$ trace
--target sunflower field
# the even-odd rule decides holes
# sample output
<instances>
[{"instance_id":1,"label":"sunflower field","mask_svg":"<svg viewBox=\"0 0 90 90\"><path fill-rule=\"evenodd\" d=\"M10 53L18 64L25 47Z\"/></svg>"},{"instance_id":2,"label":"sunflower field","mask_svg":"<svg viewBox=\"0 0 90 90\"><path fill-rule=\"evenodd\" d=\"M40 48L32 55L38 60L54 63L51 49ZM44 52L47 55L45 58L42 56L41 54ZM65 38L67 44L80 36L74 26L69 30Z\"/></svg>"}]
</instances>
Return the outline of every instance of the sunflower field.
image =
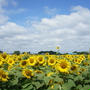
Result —
<instances>
[{"instance_id":1,"label":"sunflower field","mask_svg":"<svg viewBox=\"0 0 90 90\"><path fill-rule=\"evenodd\" d=\"M33 55L26 53L18 55L13 54L11 55L6 53L2 53L1 55L0 53L0 90L89 90L90 88L90 55L68 55L70 54L64 55L51 55L47 54L43 55Z\"/></svg>"}]
</instances>

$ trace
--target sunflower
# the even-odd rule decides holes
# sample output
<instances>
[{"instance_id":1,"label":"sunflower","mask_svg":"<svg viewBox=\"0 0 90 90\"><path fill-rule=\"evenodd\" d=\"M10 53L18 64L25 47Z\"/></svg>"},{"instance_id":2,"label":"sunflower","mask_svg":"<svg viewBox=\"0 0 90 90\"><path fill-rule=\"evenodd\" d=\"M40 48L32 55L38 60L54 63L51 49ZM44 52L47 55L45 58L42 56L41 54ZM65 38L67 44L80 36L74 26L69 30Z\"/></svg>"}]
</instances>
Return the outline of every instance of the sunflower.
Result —
<instances>
[{"instance_id":1,"label":"sunflower","mask_svg":"<svg viewBox=\"0 0 90 90\"><path fill-rule=\"evenodd\" d=\"M73 59L72 55L67 55L65 56L68 60L72 61Z\"/></svg>"},{"instance_id":2,"label":"sunflower","mask_svg":"<svg viewBox=\"0 0 90 90\"><path fill-rule=\"evenodd\" d=\"M90 53L87 58L88 58L89 61L90 59Z\"/></svg>"},{"instance_id":3,"label":"sunflower","mask_svg":"<svg viewBox=\"0 0 90 90\"><path fill-rule=\"evenodd\" d=\"M61 72L66 72L66 73L70 70L71 64L70 62L64 59L60 60L56 65L56 70L59 70Z\"/></svg>"},{"instance_id":4,"label":"sunflower","mask_svg":"<svg viewBox=\"0 0 90 90\"><path fill-rule=\"evenodd\" d=\"M2 70L0 70L0 79L5 82L6 81L8 81L9 77L8 78L8 73Z\"/></svg>"},{"instance_id":5,"label":"sunflower","mask_svg":"<svg viewBox=\"0 0 90 90\"><path fill-rule=\"evenodd\" d=\"M40 65L43 64L44 64L45 61L43 56L39 56L37 60Z\"/></svg>"},{"instance_id":6,"label":"sunflower","mask_svg":"<svg viewBox=\"0 0 90 90\"><path fill-rule=\"evenodd\" d=\"M90 62L83 62L84 67L85 66L89 66Z\"/></svg>"},{"instance_id":7,"label":"sunflower","mask_svg":"<svg viewBox=\"0 0 90 90\"><path fill-rule=\"evenodd\" d=\"M48 65L52 66L56 64L56 59L54 58L49 58L48 61Z\"/></svg>"},{"instance_id":8,"label":"sunflower","mask_svg":"<svg viewBox=\"0 0 90 90\"><path fill-rule=\"evenodd\" d=\"M51 85L51 89L54 89L54 85Z\"/></svg>"},{"instance_id":9,"label":"sunflower","mask_svg":"<svg viewBox=\"0 0 90 90\"><path fill-rule=\"evenodd\" d=\"M83 72L87 70L87 69L82 67L81 69L80 67L80 72Z\"/></svg>"},{"instance_id":10,"label":"sunflower","mask_svg":"<svg viewBox=\"0 0 90 90\"><path fill-rule=\"evenodd\" d=\"M36 62L36 59L34 57L30 57L28 60L28 64L31 66L35 66Z\"/></svg>"},{"instance_id":11,"label":"sunflower","mask_svg":"<svg viewBox=\"0 0 90 90\"><path fill-rule=\"evenodd\" d=\"M85 56L84 55L80 55L80 59L81 58L85 59Z\"/></svg>"},{"instance_id":12,"label":"sunflower","mask_svg":"<svg viewBox=\"0 0 90 90\"><path fill-rule=\"evenodd\" d=\"M77 74L78 75L80 75L82 73L78 71Z\"/></svg>"},{"instance_id":13,"label":"sunflower","mask_svg":"<svg viewBox=\"0 0 90 90\"><path fill-rule=\"evenodd\" d=\"M40 70L35 70L35 73L39 74L44 72Z\"/></svg>"},{"instance_id":14,"label":"sunflower","mask_svg":"<svg viewBox=\"0 0 90 90\"><path fill-rule=\"evenodd\" d=\"M47 75L47 77L49 77L53 75L55 73L53 72L49 72Z\"/></svg>"},{"instance_id":15,"label":"sunflower","mask_svg":"<svg viewBox=\"0 0 90 90\"><path fill-rule=\"evenodd\" d=\"M8 65L8 71L9 71L14 67L12 65Z\"/></svg>"},{"instance_id":16,"label":"sunflower","mask_svg":"<svg viewBox=\"0 0 90 90\"><path fill-rule=\"evenodd\" d=\"M21 61L22 60L22 56L20 55L16 57L16 61Z\"/></svg>"},{"instance_id":17,"label":"sunflower","mask_svg":"<svg viewBox=\"0 0 90 90\"><path fill-rule=\"evenodd\" d=\"M28 65L28 61L26 60L21 60L20 63L20 67L24 68Z\"/></svg>"},{"instance_id":18,"label":"sunflower","mask_svg":"<svg viewBox=\"0 0 90 90\"><path fill-rule=\"evenodd\" d=\"M3 63L2 59L1 61L0 59L0 65L4 64Z\"/></svg>"},{"instance_id":19,"label":"sunflower","mask_svg":"<svg viewBox=\"0 0 90 90\"><path fill-rule=\"evenodd\" d=\"M73 64L71 67L71 72L73 72L77 71L79 66L77 64Z\"/></svg>"},{"instance_id":20,"label":"sunflower","mask_svg":"<svg viewBox=\"0 0 90 90\"><path fill-rule=\"evenodd\" d=\"M82 60L83 59L75 58L74 61L76 64L81 64Z\"/></svg>"},{"instance_id":21,"label":"sunflower","mask_svg":"<svg viewBox=\"0 0 90 90\"><path fill-rule=\"evenodd\" d=\"M7 62L9 65L12 65L16 62L11 58L9 58Z\"/></svg>"},{"instance_id":22,"label":"sunflower","mask_svg":"<svg viewBox=\"0 0 90 90\"><path fill-rule=\"evenodd\" d=\"M5 71L1 70L0 71L0 80L2 76L2 73Z\"/></svg>"},{"instance_id":23,"label":"sunflower","mask_svg":"<svg viewBox=\"0 0 90 90\"><path fill-rule=\"evenodd\" d=\"M46 54L45 52L45 55L49 55L48 51Z\"/></svg>"},{"instance_id":24,"label":"sunflower","mask_svg":"<svg viewBox=\"0 0 90 90\"><path fill-rule=\"evenodd\" d=\"M1 53L2 58L6 59L7 55L7 53L5 51L2 55Z\"/></svg>"},{"instance_id":25,"label":"sunflower","mask_svg":"<svg viewBox=\"0 0 90 90\"><path fill-rule=\"evenodd\" d=\"M0 58L0 65L2 65L4 61L4 60L1 56Z\"/></svg>"},{"instance_id":26,"label":"sunflower","mask_svg":"<svg viewBox=\"0 0 90 90\"><path fill-rule=\"evenodd\" d=\"M48 83L48 85L52 85L53 81L53 79L50 79Z\"/></svg>"},{"instance_id":27,"label":"sunflower","mask_svg":"<svg viewBox=\"0 0 90 90\"><path fill-rule=\"evenodd\" d=\"M8 74L9 73L3 73L2 76L1 80L5 82L6 81L8 81L8 77L9 79Z\"/></svg>"},{"instance_id":28,"label":"sunflower","mask_svg":"<svg viewBox=\"0 0 90 90\"><path fill-rule=\"evenodd\" d=\"M56 49L60 49L60 47L58 46L56 46Z\"/></svg>"},{"instance_id":29,"label":"sunflower","mask_svg":"<svg viewBox=\"0 0 90 90\"><path fill-rule=\"evenodd\" d=\"M26 78L30 78L34 75L32 70L28 69L24 69L22 72L22 73Z\"/></svg>"}]
</instances>

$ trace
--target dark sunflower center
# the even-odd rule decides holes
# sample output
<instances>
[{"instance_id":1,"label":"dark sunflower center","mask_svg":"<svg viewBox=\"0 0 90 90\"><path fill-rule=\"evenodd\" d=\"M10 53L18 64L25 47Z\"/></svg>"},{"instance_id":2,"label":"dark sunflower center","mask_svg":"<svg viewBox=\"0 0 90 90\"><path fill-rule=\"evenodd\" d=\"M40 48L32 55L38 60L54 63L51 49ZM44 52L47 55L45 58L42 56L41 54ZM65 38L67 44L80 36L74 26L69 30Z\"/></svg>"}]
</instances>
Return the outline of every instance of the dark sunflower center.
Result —
<instances>
[{"instance_id":1,"label":"dark sunflower center","mask_svg":"<svg viewBox=\"0 0 90 90\"><path fill-rule=\"evenodd\" d=\"M60 65L64 70L67 66L67 64L65 63L61 63Z\"/></svg>"},{"instance_id":2,"label":"dark sunflower center","mask_svg":"<svg viewBox=\"0 0 90 90\"><path fill-rule=\"evenodd\" d=\"M82 67L81 71L85 71L84 67L83 69Z\"/></svg>"},{"instance_id":3,"label":"dark sunflower center","mask_svg":"<svg viewBox=\"0 0 90 90\"><path fill-rule=\"evenodd\" d=\"M21 60L21 58L18 58L18 60Z\"/></svg>"},{"instance_id":4,"label":"dark sunflower center","mask_svg":"<svg viewBox=\"0 0 90 90\"><path fill-rule=\"evenodd\" d=\"M6 78L6 75L4 74L1 75L3 76L1 77Z\"/></svg>"},{"instance_id":5,"label":"dark sunflower center","mask_svg":"<svg viewBox=\"0 0 90 90\"><path fill-rule=\"evenodd\" d=\"M9 62L10 63L12 63L11 59Z\"/></svg>"},{"instance_id":6,"label":"dark sunflower center","mask_svg":"<svg viewBox=\"0 0 90 90\"><path fill-rule=\"evenodd\" d=\"M34 59L30 59L30 63L33 63L34 61Z\"/></svg>"},{"instance_id":7,"label":"dark sunflower center","mask_svg":"<svg viewBox=\"0 0 90 90\"><path fill-rule=\"evenodd\" d=\"M42 61L44 59L41 57L40 56L39 61Z\"/></svg>"},{"instance_id":8,"label":"dark sunflower center","mask_svg":"<svg viewBox=\"0 0 90 90\"><path fill-rule=\"evenodd\" d=\"M72 66L71 69L71 70L75 70L76 68L76 66Z\"/></svg>"},{"instance_id":9,"label":"dark sunflower center","mask_svg":"<svg viewBox=\"0 0 90 90\"><path fill-rule=\"evenodd\" d=\"M51 58L50 63L54 63L54 60L52 59Z\"/></svg>"},{"instance_id":10,"label":"dark sunflower center","mask_svg":"<svg viewBox=\"0 0 90 90\"><path fill-rule=\"evenodd\" d=\"M26 65L26 61L24 61L23 60L22 65Z\"/></svg>"},{"instance_id":11,"label":"dark sunflower center","mask_svg":"<svg viewBox=\"0 0 90 90\"><path fill-rule=\"evenodd\" d=\"M2 55L2 56L5 60L6 56L6 55Z\"/></svg>"},{"instance_id":12,"label":"dark sunflower center","mask_svg":"<svg viewBox=\"0 0 90 90\"><path fill-rule=\"evenodd\" d=\"M26 71L26 75L29 76L31 76L31 71Z\"/></svg>"}]
</instances>

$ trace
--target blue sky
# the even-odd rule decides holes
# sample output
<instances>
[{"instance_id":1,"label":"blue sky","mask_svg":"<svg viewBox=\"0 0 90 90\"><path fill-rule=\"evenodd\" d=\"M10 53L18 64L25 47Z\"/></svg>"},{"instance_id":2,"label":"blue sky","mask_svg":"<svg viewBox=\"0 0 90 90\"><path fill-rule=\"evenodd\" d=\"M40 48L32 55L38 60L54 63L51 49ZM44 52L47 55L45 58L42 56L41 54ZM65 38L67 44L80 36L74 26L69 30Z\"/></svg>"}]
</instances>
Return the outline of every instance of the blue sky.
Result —
<instances>
[{"instance_id":1,"label":"blue sky","mask_svg":"<svg viewBox=\"0 0 90 90\"><path fill-rule=\"evenodd\" d=\"M89 2L90 4L90 0L0 0L0 50L3 50L7 52L12 52L15 50L26 51L37 52L41 50L54 50L55 52L55 47L58 46L62 47L61 48L61 52L71 52L76 50L79 51L88 51L90 47L90 34L89 36L90 30L90 7Z\"/></svg>"},{"instance_id":2,"label":"blue sky","mask_svg":"<svg viewBox=\"0 0 90 90\"><path fill-rule=\"evenodd\" d=\"M28 17L38 17L38 19L40 19L44 17L51 17L52 15L50 15L45 12L45 7L48 7L48 9L56 9L53 11L54 13L53 15L58 14L68 14L70 13L70 9L75 6L79 6L79 5L83 7L88 8L90 9L90 4L89 6L90 0L15 0L16 4L16 6L13 6L10 2L10 0L8 0L9 2L7 6L8 7L4 7L8 10L6 11L11 10L17 10L18 8L25 9L21 12L23 13L18 13L17 15L14 13L8 15L11 17L11 20L17 22L18 24L20 20L20 24L22 20L23 23L27 16Z\"/></svg>"}]
</instances>

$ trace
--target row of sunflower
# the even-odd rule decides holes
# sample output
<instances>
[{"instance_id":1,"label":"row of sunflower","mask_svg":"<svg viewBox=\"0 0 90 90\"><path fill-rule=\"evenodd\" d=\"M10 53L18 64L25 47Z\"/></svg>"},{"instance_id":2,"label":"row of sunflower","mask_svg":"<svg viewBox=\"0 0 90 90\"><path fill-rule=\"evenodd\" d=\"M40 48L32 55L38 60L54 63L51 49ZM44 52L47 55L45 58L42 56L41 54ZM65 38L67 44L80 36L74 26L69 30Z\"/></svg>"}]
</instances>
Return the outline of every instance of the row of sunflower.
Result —
<instances>
[{"instance_id":1,"label":"row of sunflower","mask_svg":"<svg viewBox=\"0 0 90 90\"><path fill-rule=\"evenodd\" d=\"M14 55L11 55L6 53L2 53L4 54L0 54L0 90L88 90L90 86L89 87L90 83L90 55L68 55L70 54L64 55L48 55L50 54L42 55L31 55L27 53L22 54L18 55L12 54Z\"/></svg>"}]
</instances>

